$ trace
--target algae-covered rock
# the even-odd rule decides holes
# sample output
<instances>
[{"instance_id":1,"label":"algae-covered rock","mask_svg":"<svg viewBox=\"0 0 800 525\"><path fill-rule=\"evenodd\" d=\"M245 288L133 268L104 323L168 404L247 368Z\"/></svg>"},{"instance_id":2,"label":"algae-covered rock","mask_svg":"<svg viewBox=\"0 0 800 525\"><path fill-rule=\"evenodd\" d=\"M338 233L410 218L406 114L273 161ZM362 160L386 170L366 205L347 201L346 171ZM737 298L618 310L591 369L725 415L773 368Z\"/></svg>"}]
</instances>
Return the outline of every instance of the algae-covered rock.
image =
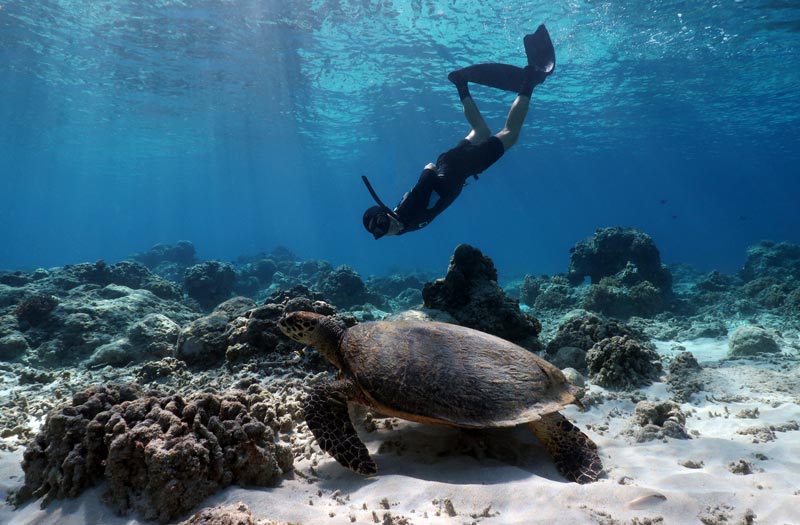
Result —
<instances>
[{"instance_id":1,"label":"algae-covered rock","mask_svg":"<svg viewBox=\"0 0 800 525\"><path fill-rule=\"evenodd\" d=\"M608 319L580 310L576 310L565 315L554 337L547 345L547 352L549 356L554 356L560 348L567 347L580 348L586 352L599 341L614 336L627 335L644 341L644 336L640 334L624 323L615 319Z\"/></svg>"},{"instance_id":2,"label":"algae-covered rock","mask_svg":"<svg viewBox=\"0 0 800 525\"><path fill-rule=\"evenodd\" d=\"M251 299L235 297L217 306L209 315L202 317L183 327L178 338L175 357L184 361L189 364L218 364L224 360L228 344L227 332L229 323L256 305Z\"/></svg>"},{"instance_id":3,"label":"algae-covered rock","mask_svg":"<svg viewBox=\"0 0 800 525\"><path fill-rule=\"evenodd\" d=\"M686 418L677 403L670 401L658 402L642 401L636 404L632 420L633 424L630 432L635 438L638 443L668 437L676 439L691 439L685 427Z\"/></svg>"},{"instance_id":4,"label":"algae-covered rock","mask_svg":"<svg viewBox=\"0 0 800 525\"><path fill-rule=\"evenodd\" d=\"M673 398L678 402L687 402L693 394L701 391L704 386L704 382L702 378L702 367L691 352L681 352L673 358L669 365L669 372L666 379L668 385L673 394Z\"/></svg>"},{"instance_id":5,"label":"algae-covered rock","mask_svg":"<svg viewBox=\"0 0 800 525\"><path fill-rule=\"evenodd\" d=\"M751 325L744 325L739 327L730 335L728 356L732 358L755 356L759 354L780 353L780 347L770 332L763 328Z\"/></svg>"},{"instance_id":6,"label":"algae-covered rock","mask_svg":"<svg viewBox=\"0 0 800 525\"><path fill-rule=\"evenodd\" d=\"M22 333L15 332L0 338L0 361L10 361L22 356L31 348Z\"/></svg>"},{"instance_id":7,"label":"algae-covered rock","mask_svg":"<svg viewBox=\"0 0 800 525\"><path fill-rule=\"evenodd\" d=\"M631 389L649 384L660 377L662 369L659 355L653 350L648 348L629 336L615 336L603 340L595 344L587 353L586 360L591 379L596 383L602 386L623 389Z\"/></svg>"}]
</instances>

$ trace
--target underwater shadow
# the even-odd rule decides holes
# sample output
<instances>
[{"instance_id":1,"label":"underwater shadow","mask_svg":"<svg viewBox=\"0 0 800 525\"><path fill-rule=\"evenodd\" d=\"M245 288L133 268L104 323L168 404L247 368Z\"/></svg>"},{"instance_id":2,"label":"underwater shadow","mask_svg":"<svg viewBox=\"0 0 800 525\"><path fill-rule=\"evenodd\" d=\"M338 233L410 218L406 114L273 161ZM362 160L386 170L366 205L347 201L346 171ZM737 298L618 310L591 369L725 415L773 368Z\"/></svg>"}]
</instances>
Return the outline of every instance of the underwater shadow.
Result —
<instances>
[{"instance_id":1,"label":"underwater shadow","mask_svg":"<svg viewBox=\"0 0 800 525\"><path fill-rule=\"evenodd\" d=\"M108 488L107 482L102 482L97 485L87 489L76 498L57 499L52 501L45 507L41 507L42 498L27 502L14 510L12 520L17 520L21 523L79 523L87 525L126 525L141 518L133 511L130 516L121 516L110 506L103 501L102 495Z\"/></svg>"},{"instance_id":2,"label":"underwater shadow","mask_svg":"<svg viewBox=\"0 0 800 525\"><path fill-rule=\"evenodd\" d=\"M370 433L362 433L373 459L378 464L378 473L375 477L366 478L348 470L332 459L319 465L315 469L320 479L318 484L324 488L335 489L346 483L357 489L379 481L382 476L397 476L429 482L458 485L491 485L523 480L535 476L551 481L570 483L556 469L551 457L540 444L526 424L511 428L471 430L435 425L418 424L404 421L391 429L379 429Z\"/></svg>"}]
</instances>

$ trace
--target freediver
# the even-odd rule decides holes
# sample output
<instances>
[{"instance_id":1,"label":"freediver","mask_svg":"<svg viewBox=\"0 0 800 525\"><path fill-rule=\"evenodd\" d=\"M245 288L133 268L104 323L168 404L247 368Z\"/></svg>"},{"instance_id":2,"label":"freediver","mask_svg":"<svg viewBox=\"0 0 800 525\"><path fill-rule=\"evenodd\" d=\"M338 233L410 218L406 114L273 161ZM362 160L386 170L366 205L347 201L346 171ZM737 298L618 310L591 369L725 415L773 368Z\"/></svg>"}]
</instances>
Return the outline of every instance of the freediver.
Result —
<instances>
[{"instance_id":1,"label":"freediver","mask_svg":"<svg viewBox=\"0 0 800 525\"><path fill-rule=\"evenodd\" d=\"M456 87L463 106L464 115L472 128L468 135L453 148L439 155L435 163L426 165L412 190L404 194L398 205L392 210L382 202L365 176L361 176L377 205L368 208L363 215L363 226L377 239L390 235L399 235L420 229L427 225L456 199L470 176L476 177L499 159L517 140L527 112L534 87L542 83L555 70L555 53L549 34L544 25L540 25L535 32L524 37L524 46L529 64L523 68L499 63L488 63L473 65L451 72L447 77ZM518 93L510 109L503 129L493 136L469 91L469 82Z\"/></svg>"}]
</instances>

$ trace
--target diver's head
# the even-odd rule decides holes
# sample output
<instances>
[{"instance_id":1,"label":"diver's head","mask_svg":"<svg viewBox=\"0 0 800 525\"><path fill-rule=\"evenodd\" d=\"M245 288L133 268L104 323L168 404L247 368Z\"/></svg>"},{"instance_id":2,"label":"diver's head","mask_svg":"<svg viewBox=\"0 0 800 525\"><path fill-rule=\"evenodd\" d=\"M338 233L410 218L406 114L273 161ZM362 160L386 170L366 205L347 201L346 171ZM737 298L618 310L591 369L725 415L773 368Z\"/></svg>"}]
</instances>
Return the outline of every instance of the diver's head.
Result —
<instances>
[{"instance_id":1,"label":"diver's head","mask_svg":"<svg viewBox=\"0 0 800 525\"><path fill-rule=\"evenodd\" d=\"M372 206L366 210L363 216L363 223L365 228L373 235L376 240L384 236L388 233L391 226L391 220L386 208L381 206Z\"/></svg>"}]
</instances>

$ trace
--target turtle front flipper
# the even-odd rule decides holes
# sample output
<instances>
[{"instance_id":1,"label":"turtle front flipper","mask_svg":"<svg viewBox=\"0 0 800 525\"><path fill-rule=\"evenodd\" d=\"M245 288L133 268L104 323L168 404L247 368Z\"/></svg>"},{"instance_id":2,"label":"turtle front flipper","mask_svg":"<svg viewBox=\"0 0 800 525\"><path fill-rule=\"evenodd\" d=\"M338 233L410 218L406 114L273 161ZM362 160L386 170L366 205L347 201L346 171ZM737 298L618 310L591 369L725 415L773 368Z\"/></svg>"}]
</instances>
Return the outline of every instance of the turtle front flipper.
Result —
<instances>
[{"instance_id":1,"label":"turtle front flipper","mask_svg":"<svg viewBox=\"0 0 800 525\"><path fill-rule=\"evenodd\" d=\"M349 416L347 402L354 395L355 387L350 381L342 380L324 382L314 387L308 395L304 406L306 422L321 448L336 459L339 463L357 473L368 476L376 474L377 466L370 457L367 448L358 436Z\"/></svg>"},{"instance_id":2,"label":"turtle front flipper","mask_svg":"<svg viewBox=\"0 0 800 525\"><path fill-rule=\"evenodd\" d=\"M560 414L556 412L543 415L541 419L530 423L531 428L536 436L552 456L559 471L569 480L582 484L597 481L603 469L602 463L597 452L597 445L585 434Z\"/></svg>"}]
</instances>

